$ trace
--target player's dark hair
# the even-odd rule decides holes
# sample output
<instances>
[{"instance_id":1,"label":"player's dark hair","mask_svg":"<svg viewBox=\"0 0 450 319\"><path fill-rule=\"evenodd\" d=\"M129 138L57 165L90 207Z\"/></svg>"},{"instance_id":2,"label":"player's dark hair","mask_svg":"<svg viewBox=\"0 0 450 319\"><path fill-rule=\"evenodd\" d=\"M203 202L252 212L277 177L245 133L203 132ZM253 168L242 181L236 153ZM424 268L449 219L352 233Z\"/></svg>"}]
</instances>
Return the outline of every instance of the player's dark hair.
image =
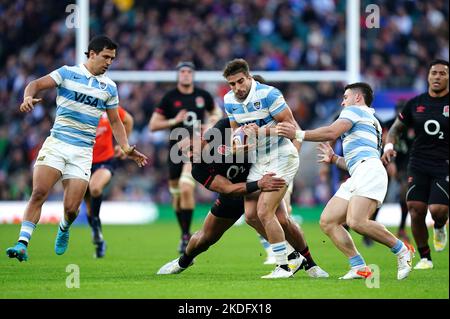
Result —
<instances>
[{"instance_id":1,"label":"player's dark hair","mask_svg":"<svg viewBox=\"0 0 450 319\"><path fill-rule=\"evenodd\" d=\"M249 66L247 62L243 59L235 59L229 62L228 62L224 69L223 74L224 78L226 78L232 75L234 75L242 72L243 73L248 76L250 71L249 70Z\"/></svg>"},{"instance_id":2,"label":"player's dark hair","mask_svg":"<svg viewBox=\"0 0 450 319\"><path fill-rule=\"evenodd\" d=\"M266 84L267 83L265 79L260 75L254 75L252 76L255 81L257 81L262 84Z\"/></svg>"},{"instance_id":3,"label":"player's dark hair","mask_svg":"<svg viewBox=\"0 0 450 319\"><path fill-rule=\"evenodd\" d=\"M118 46L118 45L109 38L108 37L103 35L101 35L93 37L89 43L87 52L85 52L86 55L89 59L89 52L92 50L97 54L103 50L104 49L116 50Z\"/></svg>"},{"instance_id":4,"label":"player's dark hair","mask_svg":"<svg viewBox=\"0 0 450 319\"><path fill-rule=\"evenodd\" d=\"M443 65L447 66L448 69L449 67L449 62L445 60L441 59L434 59L434 60L430 62L428 70L429 72L432 67L432 66L440 64Z\"/></svg>"},{"instance_id":5,"label":"player's dark hair","mask_svg":"<svg viewBox=\"0 0 450 319\"><path fill-rule=\"evenodd\" d=\"M344 91L348 89L353 90L358 90L363 96L366 105L370 107L373 101L374 96L373 91L370 85L364 82L357 82L355 83L349 84L345 86Z\"/></svg>"}]
</instances>

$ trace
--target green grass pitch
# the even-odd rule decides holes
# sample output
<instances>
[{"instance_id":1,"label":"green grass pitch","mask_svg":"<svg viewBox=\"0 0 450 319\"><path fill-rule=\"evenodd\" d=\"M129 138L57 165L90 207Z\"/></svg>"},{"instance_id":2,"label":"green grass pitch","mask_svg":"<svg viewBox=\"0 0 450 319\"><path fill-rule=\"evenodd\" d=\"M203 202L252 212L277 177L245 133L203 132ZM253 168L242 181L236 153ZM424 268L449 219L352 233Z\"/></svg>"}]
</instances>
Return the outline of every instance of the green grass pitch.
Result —
<instances>
[{"instance_id":1,"label":"green grass pitch","mask_svg":"<svg viewBox=\"0 0 450 319\"><path fill-rule=\"evenodd\" d=\"M279 280L264 280L259 277L272 271L272 266L263 265L264 252L254 231L246 225L232 227L219 242L197 258L193 267L178 275L157 277L156 272L163 264L175 258L180 233L175 223L167 221L141 226L104 226L104 233L108 246L106 257L99 260L93 259L93 246L90 241L90 228L82 226L72 226L69 249L63 256L55 255L53 248L57 225L39 225L33 235L30 246L28 261L20 263L15 259L8 259L4 251L17 239L19 225L0 225L0 246L2 253L0 260L0 298L151 298L162 299L209 298L269 299L338 298L362 298L366 299L383 298L449 298L449 259L448 248L442 253L432 252L435 269L427 271L413 271L405 281L396 280L396 257L385 247L377 244L369 248L363 246L359 235L352 233L359 248L368 264L377 264L380 269L380 288L367 288L364 280L343 281L337 279L348 270L347 260L320 230L317 223L309 222L302 225L312 253L317 263L330 273L330 279L312 279L301 269L293 279ZM72 273L66 271L66 267L71 264L79 265L80 288L66 288L66 280ZM192 229L198 229L202 223L197 220ZM416 254L414 264L419 260Z\"/></svg>"}]
</instances>

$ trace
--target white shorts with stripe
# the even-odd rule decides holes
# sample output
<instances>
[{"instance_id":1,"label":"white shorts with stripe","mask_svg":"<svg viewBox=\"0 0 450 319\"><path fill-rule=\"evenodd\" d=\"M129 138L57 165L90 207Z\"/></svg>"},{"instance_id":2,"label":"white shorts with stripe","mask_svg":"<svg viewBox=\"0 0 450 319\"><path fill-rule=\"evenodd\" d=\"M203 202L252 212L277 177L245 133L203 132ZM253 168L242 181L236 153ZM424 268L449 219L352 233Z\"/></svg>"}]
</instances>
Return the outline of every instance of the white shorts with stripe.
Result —
<instances>
[{"instance_id":1,"label":"white shorts with stripe","mask_svg":"<svg viewBox=\"0 0 450 319\"><path fill-rule=\"evenodd\" d=\"M89 181L91 173L92 157L93 148L75 146L54 138L56 137L48 136L38 154L36 161L34 165L37 166L42 165L49 166L58 170L61 172L63 180L73 178Z\"/></svg>"},{"instance_id":2,"label":"white shorts with stripe","mask_svg":"<svg viewBox=\"0 0 450 319\"><path fill-rule=\"evenodd\" d=\"M340 187L336 193L335 196L343 199L349 201L352 196L360 196L376 200L379 208L383 202L387 192L388 184L388 178L387 173L380 159L374 158L369 158L358 164L351 177L346 180Z\"/></svg>"},{"instance_id":3,"label":"white shorts with stripe","mask_svg":"<svg viewBox=\"0 0 450 319\"><path fill-rule=\"evenodd\" d=\"M297 150L290 140L289 142L277 148L277 151L268 154L257 158L257 162L252 165L246 181L256 181L262 178L263 175L271 172L277 174L274 176L285 179L287 185L291 184L299 168L299 155Z\"/></svg>"}]
</instances>

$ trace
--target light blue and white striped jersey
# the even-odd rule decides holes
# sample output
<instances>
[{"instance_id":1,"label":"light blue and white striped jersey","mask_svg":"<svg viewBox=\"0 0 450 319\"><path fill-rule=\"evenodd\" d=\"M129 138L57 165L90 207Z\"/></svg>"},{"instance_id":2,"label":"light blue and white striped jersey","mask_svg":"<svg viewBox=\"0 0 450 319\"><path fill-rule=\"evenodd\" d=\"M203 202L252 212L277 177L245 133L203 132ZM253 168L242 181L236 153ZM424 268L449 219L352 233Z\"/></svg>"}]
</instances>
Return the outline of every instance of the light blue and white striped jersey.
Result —
<instances>
[{"instance_id":1,"label":"light blue and white striped jersey","mask_svg":"<svg viewBox=\"0 0 450 319\"><path fill-rule=\"evenodd\" d=\"M348 106L343 109L338 119L344 119L349 120L352 124L351 129L342 135L344 160L351 176L356 167L362 160L370 158L380 158L381 152L381 139L382 129L380 124L374 115L375 110L366 106Z\"/></svg>"},{"instance_id":2,"label":"light blue and white striped jersey","mask_svg":"<svg viewBox=\"0 0 450 319\"><path fill-rule=\"evenodd\" d=\"M57 85L57 95L56 102L57 108L55 121L51 133L53 137L70 144L83 147L93 147L96 135L96 131L100 117L106 109L110 109L118 107L118 96L116 84L105 75L93 76L82 63L75 66L63 66L56 70L50 73L50 75Z\"/></svg>"},{"instance_id":3,"label":"light blue and white striped jersey","mask_svg":"<svg viewBox=\"0 0 450 319\"><path fill-rule=\"evenodd\" d=\"M273 117L288 107L282 94L279 90L271 86L259 83L253 79L250 91L245 101L241 102L236 99L232 89L224 96L224 107L229 120L237 122L239 126L247 124L254 123L260 127L269 127L276 126L277 122ZM287 140L283 137L276 136L272 137L268 137L259 141L259 147L265 145L267 148L276 143L280 146Z\"/></svg>"}]
</instances>

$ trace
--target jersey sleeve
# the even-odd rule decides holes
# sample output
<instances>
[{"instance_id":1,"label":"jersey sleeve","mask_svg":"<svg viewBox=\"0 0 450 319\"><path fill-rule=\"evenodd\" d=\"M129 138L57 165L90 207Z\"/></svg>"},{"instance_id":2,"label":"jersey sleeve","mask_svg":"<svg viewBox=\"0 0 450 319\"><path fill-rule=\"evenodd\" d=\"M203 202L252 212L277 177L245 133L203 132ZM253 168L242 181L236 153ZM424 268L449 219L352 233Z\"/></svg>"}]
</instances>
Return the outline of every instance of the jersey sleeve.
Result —
<instances>
[{"instance_id":1,"label":"jersey sleeve","mask_svg":"<svg viewBox=\"0 0 450 319\"><path fill-rule=\"evenodd\" d=\"M348 106L343 109L337 119L342 119L350 121L353 124L351 125L355 125L360 119L359 111L356 107Z\"/></svg>"},{"instance_id":2,"label":"jersey sleeve","mask_svg":"<svg viewBox=\"0 0 450 319\"><path fill-rule=\"evenodd\" d=\"M51 72L49 75L56 83L59 87L67 77L68 79L69 73L69 72L66 65L63 66Z\"/></svg>"},{"instance_id":3,"label":"jersey sleeve","mask_svg":"<svg viewBox=\"0 0 450 319\"><path fill-rule=\"evenodd\" d=\"M412 118L412 110L414 106L416 99L410 99L405 105L400 113L399 113L397 117L401 122L407 126L411 126Z\"/></svg>"},{"instance_id":4,"label":"jersey sleeve","mask_svg":"<svg viewBox=\"0 0 450 319\"><path fill-rule=\"evenodd\" d=\"M233 107L231 103L227 103L225 100L224 105L224 109L227 116L230 122L233 121L235 121L235 118L233 112Z\"/></svg>"},{"instance_id":5,"label":"jersey sleeve","mask_svg":"<svg viewBox=\"0 0 450 319\"><path fill-rule=\"evenodd\" d=\"M279 89L273 88L269 93L266 98L266 102L269 110L270 115L274 116L281 112L282 111L287 107L287 103L285 101L284 97Z\"/></svg>"},{"instance_id":6,"label":"jersey sleeve","mask_svg":"<svg viewBox=\"0 0 450 319\"><path fill-rule=\"evenodd\" d=\"M110 92L110 96L109 97L106 101L105 105L106 109L113 109L118 107L119 102L118 91L116 86L114 85L115 86L111 86Z\"/></svg>"},{"instance_id":7,"label":"jersey sleeve","mask_svg":"<svg viewBox=\"0 0 450 319\"><path fill-rule=\"evenodd\" d=\"M210 171L206 165L201 163L195 163L193 164L192 165L192 169L191 173L195 180L200 183L206 188L209 189L210 186L216 175L216 174L210 172Z\"/></svg>"},{"instance_id":8,"label":"jersey sleeve","mask_svg":"<svg viewBox=\"0 0 450 319\"><path fill-rule=\"evenodd\" d=\"M164 95L160 102L155 109L155 113L156 112L166 117L166 118L170 118L169 113L169 100L167 95Z\"/></svg>"}]
</instances>

